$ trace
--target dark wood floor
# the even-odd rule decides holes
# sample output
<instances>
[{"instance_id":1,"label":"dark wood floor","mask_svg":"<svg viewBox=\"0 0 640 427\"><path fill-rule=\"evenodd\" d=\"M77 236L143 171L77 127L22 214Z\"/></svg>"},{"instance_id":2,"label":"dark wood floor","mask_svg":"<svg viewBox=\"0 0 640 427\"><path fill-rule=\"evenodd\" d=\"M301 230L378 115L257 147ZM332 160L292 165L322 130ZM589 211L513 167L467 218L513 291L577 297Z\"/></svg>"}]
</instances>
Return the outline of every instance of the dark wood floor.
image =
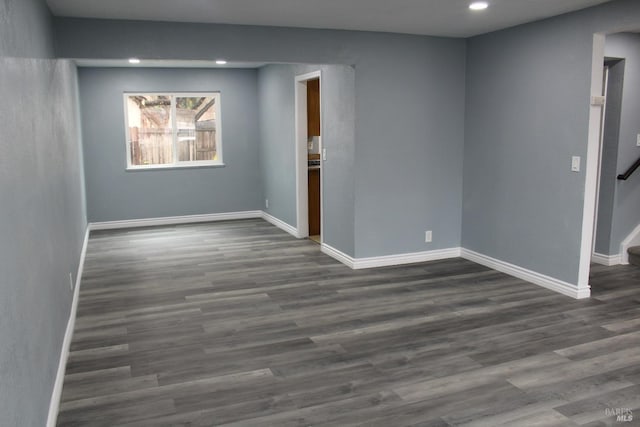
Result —
<instances>
[{"instance_id":1,"label":"dark wood floor","mask_svg":"<svg viewBox=\"0 0 640 427\"><path fill-rule=\"evenodd\" d=\"M296 239L260 220L91 233L82 284L76 327L67 368L58 424L110 426L219 425L256 426L366 425L371 426L574 426L637 425L640 418L640 267L593 267L591 299L577 301L459 258L399 267L353 271L319 252L317 244ZM631 423L618 423L609 410L628 407L636 418Z\"/></svg>"}]
</instances>

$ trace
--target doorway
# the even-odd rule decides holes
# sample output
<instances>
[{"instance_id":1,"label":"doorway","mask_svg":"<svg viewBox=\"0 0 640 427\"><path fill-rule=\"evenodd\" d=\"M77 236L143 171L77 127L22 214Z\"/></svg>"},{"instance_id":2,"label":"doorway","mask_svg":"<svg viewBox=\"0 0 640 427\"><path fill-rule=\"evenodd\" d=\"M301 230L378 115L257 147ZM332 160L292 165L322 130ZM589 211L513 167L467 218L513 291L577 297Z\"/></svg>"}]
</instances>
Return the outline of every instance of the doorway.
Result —
<instances>
[{"instance_id":1,"label":"doorway","mask_svg":"<svg viewBox=\"0 0 640 427\"><path fill-rule=\"evenodd\" d=\"M323 187L322 189L324 150L322 145L321 90L321 71L316 71L295 77L295 112L296 134L296 164L297 218L298 238L309 238L318 243L322 243L323 227Z\"/></svg>"},{"instance_id":2,"label":"doorway","mask_svg":"<svg viewBox=\"0 0 640 427\"><path fill-rule=\"evenodd\" d=\"M594 230L592 262L607 265L617 264L619 256L613 256L607 255L613 251L612 238L612 231L618 158L618 150L623 90L624 69L625 63L624 59L610 58L605 57L603 79L603 94L605 101L602 110L598 178L596 193L596 206Z\"/></svg>"},{"instance_id":3,"label":"doorway","mask_svg":"<svg viewBox=\"0 0 640 427\"><path fill-rule=\"evenodd\" d=\"M637 214L629 200L636 195L637 186L621 185L619 180L625 180L633 170L633 166L628 166L627 157L636 157L635 130L634 126L625 126L623 120L627 113L621 115L623 94L623 80L635 78L636 74L625 72L625 66L629 64L625 58L634 50L627 47L625 43L630 33L633 38L636 31L627 31L607 35L599 33L594 35L591 75L591 103L589 119L589 125L582 233L578 286L587 296L589 291L589 275L591 262L607 265L627 264L627 247L640 243L640 226L636 226L637 222ZM607 92L605 102L596 102L602 92L605 87ZM611 155L606 155L609 148ZM607 47L605 56L605 40ZM604 121L600 120L603 113Z\"/></svg>"},{"instance_id":4,"label":"doorway","mask_svg":"<svg viewBox=\"0 0 640 427\"><path fill-rule=\"evenodd\" d=\"M579 263L576 298L586 298L590 296L589 275L592 256L595 225L596 202L600 161L601 117L603 104L599 99L603 90L603 70L605 43L605 33L596 33L593 37L593 46L591 68L591 79L590 92L591 100L589 108L589 123L585 170L585 180Z\"/></svg>"},{"instance_id":5,"label":"doorway","mask_svg":"<svg viewBox=\"0 0 640 427\"><path fill-rule=\"evenodd\" d=\"M599 215L601 210L600 205L603 200L600 199L601 194L601 190L604 184L602 179L606 176L603 173L603 166L605 123L607 94L609 75L609 67L606 62L603 69L602 92L602 96L604 100L600 115L600 134L598 154L597 177L595 199L595 206L592 245L592 262L597 256L597 242L598 230L600 229L602 235L602 227L598 222L603 220L602 215Z\"/></svg>"}]
</instances>

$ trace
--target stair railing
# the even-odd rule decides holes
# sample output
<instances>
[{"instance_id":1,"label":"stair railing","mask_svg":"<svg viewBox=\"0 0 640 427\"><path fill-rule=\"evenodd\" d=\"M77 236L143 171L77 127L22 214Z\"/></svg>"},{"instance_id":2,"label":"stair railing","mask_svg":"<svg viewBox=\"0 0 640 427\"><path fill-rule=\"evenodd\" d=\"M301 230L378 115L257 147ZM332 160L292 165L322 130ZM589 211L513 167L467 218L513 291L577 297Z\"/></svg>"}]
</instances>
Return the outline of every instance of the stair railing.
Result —
<instances>
[{"instance_id":1,"label":"stair railing","mask_svg":"<svg viewBox=\"0 0 640 427\"><path fill-rule=\"evenodd\" d=\"M627 180L634 172L639 166L640 168L640 158L638 158L634 164L629 167L627 171L623 174L618 175L617 178L619 180Z\"/></svg>"}]
</instances>

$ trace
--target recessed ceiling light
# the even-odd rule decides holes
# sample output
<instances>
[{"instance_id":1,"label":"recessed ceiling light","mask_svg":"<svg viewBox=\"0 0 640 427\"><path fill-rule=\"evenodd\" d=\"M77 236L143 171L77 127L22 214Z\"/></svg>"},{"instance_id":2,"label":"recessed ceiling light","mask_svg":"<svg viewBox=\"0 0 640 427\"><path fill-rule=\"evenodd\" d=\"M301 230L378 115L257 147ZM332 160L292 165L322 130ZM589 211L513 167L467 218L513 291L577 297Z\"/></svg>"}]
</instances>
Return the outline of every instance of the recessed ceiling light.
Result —
<instances>
[{"instance_id":1,"label":"recessed ceiling light","mask_svg":"<svg viewBox=\"0 0 640 427\"><path fill-rule=\"evenodd\" d=\"M483 10L488 8L488 3L486 2L474 2L469 5L469 9L474 10Z\"/></svg>"},{"instance_id":2,"label":"recessed ceiling light","mask_svg":"<svg viewBox=\"0 0 640 427\"><path fill-rule=\"evenodd\" d=\"M227 64L227 61L225 60L216 60L215 63L219 65L223 65Z\"/></svg>"},{"instance_id":3,"label":"recessed ceiling light","mask_svg":"<svg viewBox=\"0 0 640 427\"><path fill-rule=\"evenodd\" d=\"M139 64L141 62L140 59L136 58L130 58L128 61L129 63L134 64Z\"/></svg>"}]
</instances>

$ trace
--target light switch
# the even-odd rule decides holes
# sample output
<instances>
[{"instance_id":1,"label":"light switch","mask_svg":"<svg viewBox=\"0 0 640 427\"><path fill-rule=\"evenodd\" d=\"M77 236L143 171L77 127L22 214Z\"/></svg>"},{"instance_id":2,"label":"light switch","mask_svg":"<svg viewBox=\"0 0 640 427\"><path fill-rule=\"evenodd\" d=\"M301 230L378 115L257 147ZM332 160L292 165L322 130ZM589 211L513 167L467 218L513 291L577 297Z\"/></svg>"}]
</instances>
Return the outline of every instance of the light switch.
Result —
<instances>
[{"instance_id":1,"label":"light switch","mask_svg":"<svg viewBox=\"0 0 640 427\"><path fill-rule=\"evenodd\" d=\"M581 159L580 156L573 156L572 158L571 167L571 171L575 172L579 172L580 170L580 163Z\"/></svg>"},{"instance_id":2,"label":"light switch","mask_svg":"<svg viewBox=\"0 0 640 427\"><path fill-rule=\"evenodd\" d=\"M326 150L324 147L322 150L322 160L325 161L326 161Z\"/></svg>"},{"instance_id":3,"label":"light switch","mask_svg":"<svg viewBox=\"0 0 640 427\"><path fill-rule=\"evenodd\" d=\"M640 146L640 134L637 134L637 146Z\"/></svg>"}]
</instances>

